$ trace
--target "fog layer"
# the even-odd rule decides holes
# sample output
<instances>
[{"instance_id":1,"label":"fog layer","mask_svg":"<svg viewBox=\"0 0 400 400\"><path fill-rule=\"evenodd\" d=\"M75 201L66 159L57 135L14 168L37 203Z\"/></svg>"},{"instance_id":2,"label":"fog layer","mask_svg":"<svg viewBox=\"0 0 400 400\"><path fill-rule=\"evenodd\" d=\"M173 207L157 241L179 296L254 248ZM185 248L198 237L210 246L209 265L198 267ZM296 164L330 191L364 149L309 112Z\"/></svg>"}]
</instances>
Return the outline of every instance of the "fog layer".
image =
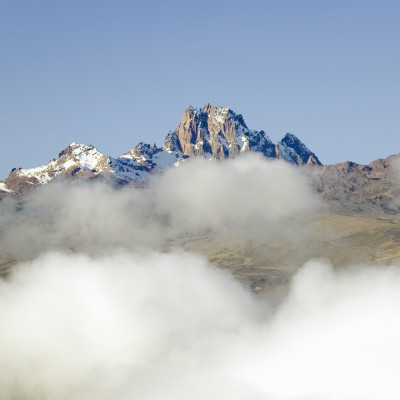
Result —
<instances>
[{"instance_id":1,"label":"fog layer","mask_svg":"<svg viewBox=\"0 0 400 400\"><path fill-rule=\"evenodd\" d=\"M149 185L143 188L125 187L115 190L110 185L99 182L83 183L59 182L42 186L20 204L7 198L0 203L0 252L18 260L25 260L36 256L43 251L63 248L95 254L117 248L135 249L144 247L157 248L162 244L186 233L208 230L219 233L226 232L247 236L254 240L265 240L271 235L288 234L297 226L296 217L312 212L318 207L318 202L312 193L305 178L297 168L281 161L268 161L250 153L240 158L223 162L211 162L203 159L186 161L180 168L174 168L161 175L153 177Z\"/></svg>"},{"instance_id":2,"label":"fog layer","mask_svg":"<svg viewBox=\"0 0 400 400\"><path fill-rule=\"evenodd\" d=\"M220 271L198 256L181 252L136 254L121 252L103 258L57 253L47 254L32 262L19 265L7 282L0 284L0 319L2 323L0 334L0 376L1 398L36 399L219 399L398 399L400 395L398 376L400 365L400 322L397 314L400 304L400 271L398 267L358 267L345 272L334 272L328 264L318 261L310 262L295 276L288 299L275 310L271 310L263 298L255 296L226 273Z\"/></svg>"},{"instance_id":3,"label":"fog layer","mask_svg":"<svg viewBox=\"0 0 400 400\"><path fill-rule=\"evenodd\" d=\"M294 277L287 299L272 307L264 296L257 296L227 273L210 264L202 257L165 245L188 233L203 232L237 235L264 242L272 237L289 235L301 241L304 233L304 218L319 206L300 170L281 162L272 162L250 155L222 163L194 160L154 178L147 187L114 189L103 183L56 183L43 186L20 204L7 198L0 203L0 255L20 261L0 283L0 399L103 400L188 400L260 400L399 399L398 372L400 368L400 270L396 266L358 267L336 272L324 261L310 261Z\"/></svg>"}]
</instances>

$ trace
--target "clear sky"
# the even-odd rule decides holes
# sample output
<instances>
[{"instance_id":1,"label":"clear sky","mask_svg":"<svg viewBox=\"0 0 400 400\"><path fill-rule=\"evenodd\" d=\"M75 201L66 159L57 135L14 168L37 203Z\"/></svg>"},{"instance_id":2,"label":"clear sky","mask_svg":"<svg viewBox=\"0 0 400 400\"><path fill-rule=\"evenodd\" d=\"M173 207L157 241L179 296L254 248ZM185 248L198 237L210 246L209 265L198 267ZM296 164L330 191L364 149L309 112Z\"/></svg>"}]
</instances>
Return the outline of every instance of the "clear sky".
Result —
<instances>
[{"instance_id":1,"label":"clear sky","mask_svg":"<svg viewBox=\"0 0 400 400\"><path fill-rule=\"evenodd\" d=\"M168 130L175 128L187 106L202 107L206 102L229 107L242 115L251 129L264 129L273 141L279 140L287 132L295 133L326 164L349 160L365 163L400 151L400 1L370 1L246 0L213 1L57 0L0 0L0 178L5 178L13 167L28 168L45 164L72 141L94 145L103 153L118 156L134 147L139 141L161 144Z\"/></svg>"}]
</instances>

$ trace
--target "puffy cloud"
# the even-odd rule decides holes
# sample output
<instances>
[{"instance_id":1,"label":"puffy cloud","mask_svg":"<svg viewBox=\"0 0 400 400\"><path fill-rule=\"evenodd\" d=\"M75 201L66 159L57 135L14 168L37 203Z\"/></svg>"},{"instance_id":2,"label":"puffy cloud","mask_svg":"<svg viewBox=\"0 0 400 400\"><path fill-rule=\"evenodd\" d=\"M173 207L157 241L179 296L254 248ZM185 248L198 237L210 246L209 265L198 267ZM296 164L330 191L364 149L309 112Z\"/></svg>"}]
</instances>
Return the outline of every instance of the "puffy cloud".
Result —
<instances>
[{"instance_id":1,"label":"puffy cloud","mask_svg":"<svg viewBox=\"0 0 400 400\"><path fill-rule=\"evenodd\" d=\"M282 225L283 220L288 221L296 215L312 212L319 206L317 199L312 193L305 176L295 167L282 161L272 161L264 159L257 155L249 153L241 157L225 162L212 162L202 159L192 159L186 162L183 167L168 171L153 182L152 189L155 197L162 199L157 204L161 211L171 216L173 222L178 226L191 231L194 227L202 229L207 228L212 228L218 231L229 230L235 230L251 234L260 234L264 231L270 231L269 225Z\"/></svg>"},{"instance_id":2,"label":"puffy cloud","mask_svg":"<svg viewBox=\"0 0 400 400\"><path fill-rule=\"evenodd\" d=\"M0 316L3 327L0 334L0 382L3 398L21 398L34 399L40 397L56 399L85 398L114 398L132 393L133 397L148 398L162 397L164 384L173 393L186 385L185 376L193 379L198 373L208 375L206 363L220 363L218 355L225 336L238 335L248 322L256 319L257 307L253 307L254 299L233 278L211 266L202 258L181 252L170 254L149 253L145 254L128 254L121 251L111 256L97 259L77 254L48 254L30 263L18 266L9 280L0 284ZM189 386L183 392L188 394Z\"/></svg>"},{"instance_id":3,"label":"puffy cloud","mask_svg":"<svg viewBox=\"0 0 400 400\"><path fill-rule=\"evenodd\" d=\"M281 161L268 161L252 154L225 162L212 162L205 160L194 160L154 178L146 188L124 187L116 190L101 182L71 183L58 182L41 187L20 205L7 199L0 202L1 237L0 250L18 260L29 259L47 250L63 248L94 254L118 247L132 249L145 247L158 248L164 243L186 233L210 229L216 232L229 232L259 240L281 234L299 236L296 229L303 225L296 222L296 217L314 211L318 206L318 202L310 190L306 179L297 168Z\"/></svg>"},{"instance_id":4,"label":"puffy cloud","mask_svg":"<svg viewBox=\"0 0 400 400\"><path fill-rule=\"evenodd\" d=\"M304 216L320 207L299 169L278 161L271 162L249 155L223 163L194 160L154 178L148 187L113 189L104 183L50 184L39 189L22 204L6 199L0 202L1 252L17 259L31 260L14 266L10 275L0 282L0 375L1 399L72 399L121 400L139 398L143 400L168 399L296 400L301 399L398 399L400 395L397 373L400 366L400 318L400 269L396 266L358 267L336 271L323 261L310 261L294 277L286 299L270 304L267 297L256 296L228 274L211 265L201 256L174 249L166 251L165 243L190 232L211 230L215 233L231 233L261 240L277 235L290 236L301 242L304 234Z\"/></svg>"},{"instance_id":5,"label":"puffy cloud","mask_svg":"<svg viewBox=\"0 0 400 400\"><path fill-rule=\"evenodd\" d=\"M397 372L400 365L400 321L398 317L400 302L400 269L396 267L355 267L347 271L335 271L326 263L317 260L309 263L294 277L288 298L276 310L271 309L264 298L253 295L230 276L210 265L199 256L182 252L164 253L131 253L119 251L112 255L94 258L86 255L54 253L45 255L35 261L19 265L9 279L0 284L0 316L2 323L0 334L0 379L2 398L103 399L222 399L345 399L397 399L400 394Z\"/></svg>"}]
</instances>

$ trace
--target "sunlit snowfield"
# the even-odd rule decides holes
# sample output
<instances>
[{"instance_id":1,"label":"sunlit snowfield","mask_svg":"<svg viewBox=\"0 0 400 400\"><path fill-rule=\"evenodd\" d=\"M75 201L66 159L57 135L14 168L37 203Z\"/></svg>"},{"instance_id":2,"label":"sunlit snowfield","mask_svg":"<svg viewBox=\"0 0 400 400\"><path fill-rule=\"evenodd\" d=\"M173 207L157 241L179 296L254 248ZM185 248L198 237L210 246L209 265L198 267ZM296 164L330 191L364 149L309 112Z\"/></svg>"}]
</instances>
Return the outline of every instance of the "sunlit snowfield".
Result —
<instances>
[{"instance_id":1,"label":"sunlit snowfield","mask_svg":"<svg viewBox=\"0 0 400 400\"><path fill-rule=\"evenodd\" d=\"M251 155L222 163L198 160L154 178L147 187L114 189L102 183L50 184L42 187L21 205L7 198L1 204L1 252L3 259L11 260L0 286L0 399L7 399L277 399L399 399L400 391L397 373L400 369L400 269L395 262L389 265L360 265L344 254L320 251L321 241L316 215L326 212L322 203L312 192L299 169L278 161L272 162ZM233 246L241 256L234 269L220 268ZM257 263L250 265L251 251L258 253ZM306 261L309 254L329 256ZM288 261L283 265L271 267L277 259ZM219 254L210 250L216 243L220 244ZM290 243L285 246L268 247L270 243Z\"/></svg>"}]
</instances>

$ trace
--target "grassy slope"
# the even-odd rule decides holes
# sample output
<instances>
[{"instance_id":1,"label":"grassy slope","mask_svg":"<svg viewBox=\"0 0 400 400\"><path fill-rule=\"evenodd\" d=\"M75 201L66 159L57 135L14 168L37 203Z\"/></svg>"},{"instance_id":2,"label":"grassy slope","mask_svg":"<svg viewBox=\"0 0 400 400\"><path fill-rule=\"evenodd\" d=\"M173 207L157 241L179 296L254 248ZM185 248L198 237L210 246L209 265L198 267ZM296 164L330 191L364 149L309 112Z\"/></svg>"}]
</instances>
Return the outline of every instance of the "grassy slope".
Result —
<instances>
[{"instance_id":1,"label":"grassy slope","mask_svg":"<svg viewBox=\"0 0 400 400\"><path fill-rule=\"evenodd\" d=\"M302 241L282 237L263 243L253 243L247 239L227 235L211 237L207 236L193 236L174 243L182 245L186 249L204 254L214 264L230 271L233 275L251 286L255 291L284 290L293 273L311 258L326 258L336 267L343 267L360 264L389 263L400 259L400 215L388 216L354 215L332 214L327 213L315 216L306 221L312 233Z\"/></svg>"},{"instance_id":2,"label":"grassy slope","mask_svg":"<svg viewBox=\"0 0 400 400\"><path fill-rule=\"evenodd\" d=\"M336 267L344 267L357 264L389 263L400 259L400 215L360 215L356 214L348 215L333 213L324 213L309 218L302 223L306 228L307 235L299 235L290 237L280 236L256 243L246 238L228 234L221 235L213 234L207 234L189 235L181 239L173 241L171 246L183 246L186 250L197 252L206 256L212 264L228 270L236 277L252 287L256 291L274 288L276 290L284 289L293 273L311 258L327 258ZM0 255L0 275L6 275L15 263L12 259ZM300 241L299 236L304 236Z\"/></svg>"}]
</instances>

